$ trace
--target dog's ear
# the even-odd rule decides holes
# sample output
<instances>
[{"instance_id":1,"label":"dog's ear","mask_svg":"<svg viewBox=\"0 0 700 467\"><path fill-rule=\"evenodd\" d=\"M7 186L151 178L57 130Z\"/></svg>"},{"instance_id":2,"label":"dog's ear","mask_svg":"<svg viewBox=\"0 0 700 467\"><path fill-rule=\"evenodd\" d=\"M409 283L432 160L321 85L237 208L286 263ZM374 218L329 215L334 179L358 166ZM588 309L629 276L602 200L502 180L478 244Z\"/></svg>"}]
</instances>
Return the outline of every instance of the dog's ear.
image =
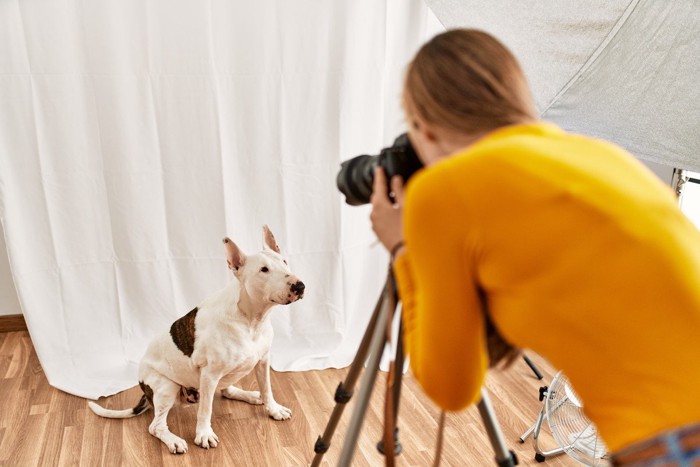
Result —
<instances>
[{"instance_id":1,"label":"dog's ear","mask_svg":"<svg viewBox=\"0 0 700 467\"><path fill-rule=\"evenodd\" d=\"M280 248L275 239L273 234L267 225L263 225L263 240L264 246L280 254L281 254Z\"/></svg>"},{"instance_id":2,"label":"dog's ear","mask_svg":"<svg viewBox=\"0 0 700 467\"><path fill-rule=\"evenodd\" d=\"M240 267L244 265L246 260L246 256L234 242L227 237L224 237L223 241L226 253L228 266L233 272L238 271Z\"/></svg>"}]
</instances>

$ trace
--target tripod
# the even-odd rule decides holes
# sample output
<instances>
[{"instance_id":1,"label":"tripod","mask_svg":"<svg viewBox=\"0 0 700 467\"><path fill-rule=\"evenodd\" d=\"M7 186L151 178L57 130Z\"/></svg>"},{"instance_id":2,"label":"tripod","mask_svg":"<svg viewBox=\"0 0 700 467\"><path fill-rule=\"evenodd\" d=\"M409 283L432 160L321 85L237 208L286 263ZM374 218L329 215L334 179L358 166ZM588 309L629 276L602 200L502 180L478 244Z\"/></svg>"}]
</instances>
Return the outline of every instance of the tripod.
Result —
<instances>
[{"instance_id":1,"label":"tripod","mask_svg":"<svg viewBox=\"0 0 700 467\"><path fill-rule=\"evenodd\" d=\"M335 392L336 404L323 434L319 436L314 446L315 456L310 467L318 467L325 453L330 448L330 442L346 404L351 398L362 368L369 357L365 378L359 392L357 404L349 425L338 463L338 467L349 467L351 462L379 367L380 358L385 345L390 339L390 332L393 315L398 305L398 301L393 274L390 267L388 276L358 350L344 382L340 383ZM385 455L388 466L393 466L394 455L401 453L396 424L404 359L402 340L402 327L399 323L399 329L396 356L389 371L389 384L391 391L387 391L388 400L385 421L385 435L377 448ZM486 391L482 388L481 399L477 405L495 453L496 464L500 467L512 467L518 463L514 452L508 450ZM387 446L393 442L394 450L388 450ZM393 433L393 439L389 436Z\"/></svg>"}]
</instances>

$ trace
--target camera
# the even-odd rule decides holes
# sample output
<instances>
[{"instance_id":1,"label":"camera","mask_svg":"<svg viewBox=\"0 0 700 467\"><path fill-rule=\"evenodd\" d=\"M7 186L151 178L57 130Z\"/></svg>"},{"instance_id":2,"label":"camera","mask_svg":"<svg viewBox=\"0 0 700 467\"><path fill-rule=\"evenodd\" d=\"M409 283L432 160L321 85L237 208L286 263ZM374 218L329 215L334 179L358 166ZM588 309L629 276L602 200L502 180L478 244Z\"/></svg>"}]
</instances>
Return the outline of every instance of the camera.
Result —
<instances>
[{"instance_id":1,"label":"camera","mask_svg":"<svg viewBox=\"0 0 700 467\"><path fill-rule=\"evenodd\" d=\"M345 161L341 163L341 168L335 180L339 191L345 195L347 204L357 206L369 203L372 192L375 167L379 166L383 168L389 181L394 175L400 175L404 183L417 171L423 166L410 142L407 134L403 133L396 138L392 146L382 149L378 155L360 155Z\"/></svg>"}]
</instances>

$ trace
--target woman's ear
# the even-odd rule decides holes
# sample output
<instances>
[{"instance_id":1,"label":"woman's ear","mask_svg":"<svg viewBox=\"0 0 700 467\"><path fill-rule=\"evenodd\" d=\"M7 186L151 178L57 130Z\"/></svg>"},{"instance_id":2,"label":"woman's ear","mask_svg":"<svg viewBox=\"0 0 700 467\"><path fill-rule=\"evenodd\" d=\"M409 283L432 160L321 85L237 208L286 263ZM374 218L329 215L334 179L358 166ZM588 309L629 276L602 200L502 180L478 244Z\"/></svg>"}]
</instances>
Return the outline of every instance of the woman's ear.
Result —
<instances>
[{"instance_id":1,"label":"woman's ear","mask_svg":"<svg viewBox=\"0 0 700 467\"><path fill-rule=\"evenodd\" d=\"M436 143L437 142L437 138L434 132L428 128L424 126L423 129L424 127L423 133L426 140L432 143Z\"/></svg>"},{"instance_id":2,"label":"woman's ear","mask_svg":"<svg viewBox=\"0 0 700 467\"><path fill-rule=\"evenodd\" d=\"M431 126L416 115L411 118L411 124L416 132L420 134L421 138L431 143L433 143L437 141L436 135Z\"/></svg>"}]
</instances>

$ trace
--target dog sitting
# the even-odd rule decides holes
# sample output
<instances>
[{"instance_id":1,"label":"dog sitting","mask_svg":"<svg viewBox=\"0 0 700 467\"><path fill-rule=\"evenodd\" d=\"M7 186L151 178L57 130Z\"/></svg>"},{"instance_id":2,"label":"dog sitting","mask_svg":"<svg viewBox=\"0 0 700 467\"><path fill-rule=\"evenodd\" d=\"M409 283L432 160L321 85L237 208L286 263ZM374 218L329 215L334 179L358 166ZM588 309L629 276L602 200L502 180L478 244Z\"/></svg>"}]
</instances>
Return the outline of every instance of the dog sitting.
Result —
<instances>
[{"instance_id":1,"label":"dog sitting","mask_svg":"<svg viewBox=\"0 0 700 467\"><path fill-rule=\"evenodd\" d=\"M177 401L199 402L194 443L205 449L216 447L220 441L211 426L212 405L215 391L219 387L224 397L253 404L263 404L268 415L277 421L291 418L291 411L275 401L271 390L269 353L273 336L273 330L268 314L275 304L289 304L302 298L305 288L304 283L292 274L269 228L265 225L263 229L263 251L247 257L229 237L223 239L228 265L236 279L229 285L174 322L168 332L162 333L151 342L139 366L139 384L144 394L134 409L114 410L106 409L93 402L87 404L97 415L110 418L128 418L141 414L153 406L155 415L148 431L163 442L173 454L185 453L189 449L186 441L169 431L167 423L168 412ZM245 391L232 385L254 369L260 391Z\"/></svg>"}]
</instances>

